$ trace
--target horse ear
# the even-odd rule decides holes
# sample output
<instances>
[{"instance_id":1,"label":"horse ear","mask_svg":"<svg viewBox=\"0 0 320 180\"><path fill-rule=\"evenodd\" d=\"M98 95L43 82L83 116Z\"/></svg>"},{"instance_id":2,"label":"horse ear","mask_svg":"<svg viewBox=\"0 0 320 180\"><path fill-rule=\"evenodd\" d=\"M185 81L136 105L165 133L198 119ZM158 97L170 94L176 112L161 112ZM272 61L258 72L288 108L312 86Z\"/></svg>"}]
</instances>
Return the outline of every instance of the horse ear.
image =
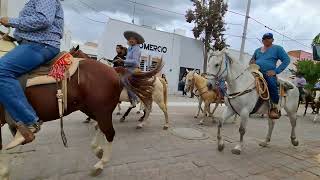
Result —
<instances>
[{"instance_id":1,"label":"horse ear","mask_svg":"<svg viewBox=\"0 0 320 180\"><path fill-rule=\"evenodd\" d=\"M186 72L189 73L189 70L187 69L186 68Z\"/></svg>"},{"instance_id":2,"label":"horse ear","mask_svg":"<svg viewBox=\"0 0 320 180\"><path fill-rule=\"evenodd\" d=\"M80 47L79 46L78 44L75 49L75 51L78 51Z\"/></svg>"}]
</instances>

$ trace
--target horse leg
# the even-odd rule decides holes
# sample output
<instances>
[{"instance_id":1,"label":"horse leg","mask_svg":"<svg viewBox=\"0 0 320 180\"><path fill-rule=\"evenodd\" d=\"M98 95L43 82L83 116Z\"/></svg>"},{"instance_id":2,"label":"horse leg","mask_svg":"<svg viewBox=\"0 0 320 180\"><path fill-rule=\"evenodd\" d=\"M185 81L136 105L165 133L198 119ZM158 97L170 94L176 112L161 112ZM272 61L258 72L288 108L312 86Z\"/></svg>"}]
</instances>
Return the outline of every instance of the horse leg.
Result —
<instances>
[{"instance_id":1,"label":"horse leg","mask_svg":"<svg viewBox=\"0 0 320 180\"><path fill-rule=\"evenodd\" d=\"M244 146L244 142L243 138L245 134L246 130L247 122L249 117L249 113L245 110L243 110L240 115L241 117L241 121L239 130L240 136L240 140L239 144L236 145L231 151L233 154L240 155L243 147Z\"/></svg>"},{"instance_id":2,"label":"horse leg","mask_svg":"<svg viewBox=\"0 0 320 180\"><path fill-rule=\"evenodd\" d=\"M305 116L307 111L308 105L310 103L306 102L305 107L304 115L302 116Z\"/></svg>"},{"instance_id":3,"label":"horse leg","mask_svg":"<svg viewBox=\"0 0 320 180\"><path fill-rule=\"evenodd\" d=\"M131 111L133 108L134 107L129 107L123 116L121 117L120 122L124 122L125 120L125 119Z\"/></svg>"},{"instance_id":4,"label":"horse leg","mask_svg":"<svg viewBox=\"0 0 320 180\"><path fill-rule=\"evenodd\" d=\"M104 144L102 144L103 153L102 157L94 166L94 168L91 173L92 176L96 176L100 174L103 170L104 167L110 159L111 158L112 144L115 135L115 131L113 127L112 120L112 112L107 112L107 114L103 113L99 113L99 114L97 117L98 124L101 131L104 135L107 141L106 140Z\"/></svg>"},{"instance_id":5,"label":"horse leg","mask_svg":"<svg viewBox=\"0 0 320 180\"><path fill-rule=\"evenodd\" d=\"M213 115L217 108L218 108L219 104L220 103L215 103L215 106L212 112L208 112L210 113L210 117L212 117L213 123L216 123L216 121Z\"/></svg>"},{"instance_id":6,"label":"horse leg","mask_svg":"<svg viewBox=\"0 0 320 180\"><path fill-rule=\"evenodd\" d=\"M144 116L140 117L141 118L137 121L142 122L144 120L146 113L145 109L144 111L143 109L143 115Z\"/></svg>"},{"instance_id":7,"label":"horse leg","mask_svg":"<svg viewBox=\"0 0 320 180\"><path fill-rule=\"evenodd\" d=\"M91 143L91 147L95 155L100 159L102 158L103 154L103 150L101 145L103 144L104 138L102 133L98 127L96 130L96 134L93 139Z\"/></svg>"},{"instance_id":8,"label":"horse leg","mask_svg":"<svg viewBox=\"0 0 320 180\"><path fill-rule=\"evenodd\" d=\"M118 113L117 111L116 115L121 115L121 106L120 108L121 101L120 103L118 103L117 107L118 109Z\"/></svg>"},{"instance_id":9,"label":"horse leg","mask_svg":"<svg viewBox=\"0 0 320 180\"><path fill-rule=\"evenodd\" d=\"M316 123L318 117L318 113L316 114L315 115L315 116L313 120L314 123Z\"/></svg>"},{"instance_id":10,"label":"horse leg","mask_svg":"<svg viewBox=\"0 0 320 180\"><path fill-rule=\"evenodd\" d=\"M157 100L157 103L159 107L163 112L165 116L165 124L163 128L163 130L167 130L169 127L169 122L167 108L166 104L162 101L163 102L159 101L159 103Z\"/></svg>"},{"instance_id":11,"label":"horse leg","mask_svg":"<svg viewBox=\"0 0 320 180\"><path fill-rule=\"evenodd\" d=\"M268 118L268 133L264 142L261 142L259 145L262 147L266 147L268 146L270 141L271 141L272 131L273 133L274 125L275 123L272 119Z\"/></svg>"},{"instance_id":12,"label":"horse leg","mask_svg":"<svg viewBox=\"0 0 320 180\"><path fill-rule=\"evenodd\" d=\"M198 106L198 112L197 113L194 117L194 118L198 118L201 110L202 110L203 113L203 111L201 107L202 103L202 99L200 98L199 97Z\"/></svg>"},{"instance_id":13,"label":"horse leg","mask_svg":"<svg viewBox=\"0 0 320 180\"><path fill-rule=\"evenodd\" d=\"M224 121L228 119L234 115L234 114L233 110L232 110L228 108L223 112L223 117L218 120L217 129L218 129L217 133L218 145L218 149L219 151L223 151L224 147L224 141L221 134L222 128Z\"/></svg>"},{"instance_id":14,"label":"horse leg","mask_svg":"<svg viewBox=\"0 0 320 180\"><path fill-rule=\"evenodd\" d=\"M204 115L202 119L200 120L199 125L203 125L204 119L206 119L210 112L210 108L209 103L205 102L204 113L203 112Z\"/></svg>"},{"instance_id":15,"label":"horse leg","mask_svg":"<svg viewBox=\"0 0 320 180\"><path fill-rule=\"evenodd\" d=\"M144 109L143 104L141 101L139 109L137 112L137 114L141 114L139 113L143 112L143 107Z\"/></svg>"},{"instance_id":16,"label":"horse leg","mask_svg":"<svg viewBox=\"0 0 320 180\"><path fill-rule=\"evenodd\" d=\"M152 108L152 101L147 104L145 104L145 110L144 108L145 114L144 112L144 117L141 122L137 125L136 129L140 129L144 127L144 125L148 123L148 119Z\"/></svg>"},{"instance_id":17,"label":"horse leg","mask_svg":"<svg viewBox=\"0 0 320 180\"><path fill-rule=\"evenodd\" d=\"M293 146L297 146L299 145L299 141L297 140L295 131L297 118L296 116L296 112L290 113L287 111L290 121L292 129L291 132L291 142Z\"/></svg>"}]
</instances>

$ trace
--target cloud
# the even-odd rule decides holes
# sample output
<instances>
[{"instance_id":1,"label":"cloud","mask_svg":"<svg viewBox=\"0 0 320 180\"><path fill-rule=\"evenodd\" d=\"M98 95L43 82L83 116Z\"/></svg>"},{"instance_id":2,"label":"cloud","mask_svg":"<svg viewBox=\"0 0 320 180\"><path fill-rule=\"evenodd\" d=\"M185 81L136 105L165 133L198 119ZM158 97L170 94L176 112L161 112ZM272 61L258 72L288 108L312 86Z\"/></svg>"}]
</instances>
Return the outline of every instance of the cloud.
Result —
<instances>
[{"instance_id":1,"label":"cloud","mask_svg":"<svg viewBox=\"0 0 320 180\"><path fill-rule=\"evenodd\" d=\"M65 0L64 4L66 17L65 17L76 39L83 41L96 41L105 27L104 23L109 17L127 22L131 22L134 14L135 23L141 25L152 27L165 31L172 32L176 29L185 29L187 36L192 37L192 24L186 23L183 15L187 9L192 7L190 0L163 0L159 1L149 0L136 0L137 3L145 4L148 6L136 5L127 0ZM286 34L291 37L298 39L312 39L316 34L320 32L320 12L318 9L320 6L320 0L308 0L308 2L301 0L253 0L249 16L253 17L267 25ZM227 24L227 41L231 48L240 49L241 38L235 36L242 36L244 17L227 12L226 18L226 22L231 24ZM248 32L245 51L252 53L257 47L261 46L260 40L263 33L271 31L251 20L249 20ZM291 41L274 32L276 43L284 46L286 50L297 49L302 49L310 51L310 48L306 47L298 43ZM229 9L245 14L246 1L234 0L228 0ZM312 40L301 40L302 44L310 45ZM158 8L176 12L178 13L171 13L163 10L159 10ZM92 21L92 19L101 22Z\"/></svg>"}]
</instances>

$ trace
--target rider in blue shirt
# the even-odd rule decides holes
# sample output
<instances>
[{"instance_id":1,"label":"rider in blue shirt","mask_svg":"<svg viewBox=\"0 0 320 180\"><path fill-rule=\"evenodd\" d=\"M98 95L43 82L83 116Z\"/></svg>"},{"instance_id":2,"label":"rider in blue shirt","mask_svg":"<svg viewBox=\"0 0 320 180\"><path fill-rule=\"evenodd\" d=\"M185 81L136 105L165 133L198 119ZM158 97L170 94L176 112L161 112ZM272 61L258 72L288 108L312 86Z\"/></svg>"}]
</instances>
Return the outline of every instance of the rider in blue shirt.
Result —
<instances>
[{"instance_id":1,"label":"rider in blue shirt","mask_svg":"<svg viewBox=\"0 0 320 180\"><path fill-rule=\"evenodd\" d=\"M63 36L64 16L62 6L59 0L29 0L24 7L17 18L12 18L4 17L0 18L0 24L7 27L15 28L14 36L20 45L15 48L11 51L0 58L0 104L3 104L5 108L16 122L16 126L17 132L13 141L5 148L12 148L23 143L28 143L34 140L34 133L40 130L39 118L33 108L29 103L17 78L31 71L41 65L46 63L55 57L60 52L60 40Z\"/></svg>"},{"instance_id":2,"label":"rider in blue shirt","mask_svg":"<svg viewBox=\"0 0 320 180\"><path fill-rule=\"evenodd\" d=\"M263 35L262 40L264 46L255 50L255 51L252 58L251 63L255 63L260 66L260 70L264 76L267 82L270 95L270 97L272 105L269 116L273 119L277 119L280 118L280 113L278 109L279 97L279 95L277 83L277 74L279 74L288 66L290 62L290 58L282 47L278 45L273 45L273 41L274 41L272 33L267 33ZM280 59L281 63L277 68L277 63Z\"/></svg>"}]
</instances>

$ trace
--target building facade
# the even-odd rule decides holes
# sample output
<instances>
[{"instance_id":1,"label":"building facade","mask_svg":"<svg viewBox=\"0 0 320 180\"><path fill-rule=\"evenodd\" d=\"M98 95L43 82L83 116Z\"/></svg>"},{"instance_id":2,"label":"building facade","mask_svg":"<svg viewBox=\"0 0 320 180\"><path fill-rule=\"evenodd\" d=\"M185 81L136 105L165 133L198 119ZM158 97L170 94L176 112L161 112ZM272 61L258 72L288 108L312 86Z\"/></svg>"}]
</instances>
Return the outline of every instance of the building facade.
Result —
<instances>
[{"instance_id":1,"label":"building facade","mask_svg":"<svg viewBox=\"0 0 320 180\"><path fill-rule=\"evenodd\" d=\"M129 30L138 32L143 36L146 42L140 46L142 53L140 68L144 71L152 69L160 59L163 59L164 67L161 73L166 74L168 82L169 93L174 94L178 93L178 85L181 75L185 70L186 68L191 69L202 69L203 63L203 46L202 42L197 40L173 33L169 33L146 27L139 26L117 20L109 19L106 25L105 30L100 39L98 47L98 59L102 58L111 59L116 55L115 49L116 45L120 44L126 46L127 42L123 35L124 32Z\"/></svg>"}]
</instances>

